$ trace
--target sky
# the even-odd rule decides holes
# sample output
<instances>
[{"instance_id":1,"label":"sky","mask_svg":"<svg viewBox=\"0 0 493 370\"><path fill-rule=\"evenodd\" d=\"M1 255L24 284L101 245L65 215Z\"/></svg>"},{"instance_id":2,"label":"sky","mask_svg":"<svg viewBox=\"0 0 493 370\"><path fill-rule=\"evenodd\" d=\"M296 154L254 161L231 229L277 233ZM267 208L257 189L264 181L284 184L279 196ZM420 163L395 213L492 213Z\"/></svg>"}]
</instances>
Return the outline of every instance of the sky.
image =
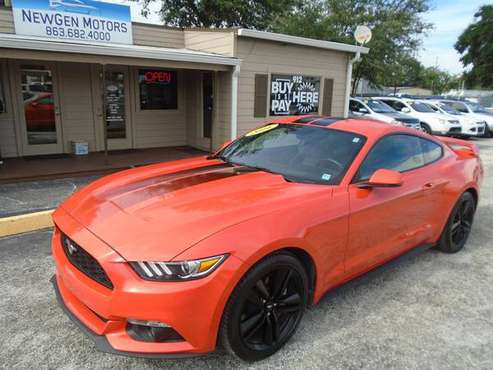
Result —
<instances>
[{"instance_id":1,"label":"sky","mask_svg":"<svg viewBox=\"0 0 493 370\"><path fill-rule=\"evenodd\" d=\"M431 0L431 4L432 10L425 14L424 19L434 25L434 29L430 31L427 36L423 37L423 44L422 49L418 51L417 56L420 61L426 66L437 66L442 69L454 74L458 74L463 71L463 67L459 59L459 54L454 50L454 45L462 31L473 21L475 13L481 5L491 4L492 0ZM123 4L131 4L132 20L139 22L159 24L160 22L157 12L159 10L161 1L158 0L151 3L151 13L147 19L140 14L141 5L138 1L120 0L104 0L104 1Z\"/></svg>"}]
</instances>

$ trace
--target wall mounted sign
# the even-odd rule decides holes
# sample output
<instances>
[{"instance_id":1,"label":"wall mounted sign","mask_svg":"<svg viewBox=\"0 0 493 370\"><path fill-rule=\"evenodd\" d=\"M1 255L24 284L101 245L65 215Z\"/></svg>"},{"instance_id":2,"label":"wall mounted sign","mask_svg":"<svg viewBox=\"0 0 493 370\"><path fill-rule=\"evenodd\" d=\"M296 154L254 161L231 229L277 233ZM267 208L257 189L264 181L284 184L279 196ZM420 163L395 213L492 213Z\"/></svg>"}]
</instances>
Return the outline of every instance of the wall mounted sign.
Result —
<instances>
[{"instance_id":1,"label":"wall mounted sign","mask_svg":"<svg viewBox=\"0 0 493 370\"><path fill-rule=\"evenodd\" d=\"M272 116L289 115L303 115L307 114L318 113L319 108L320 86L320 78L298 75L281 75L273 74L271 77L271 84L270 113Z\"/></svg>"},{"instance_id":2,"label":"wall mounted sign","mask_svg":"<svg viewBox=\"0 0 493 370\"><path fill-rule=\"evenodd\" d=\"M133 44L130 7L125 5L107 3L91 0L13 0L12 5L16 34L44 37L61 40L73 40L93 42Z\"/></svg>"}]
</instances>

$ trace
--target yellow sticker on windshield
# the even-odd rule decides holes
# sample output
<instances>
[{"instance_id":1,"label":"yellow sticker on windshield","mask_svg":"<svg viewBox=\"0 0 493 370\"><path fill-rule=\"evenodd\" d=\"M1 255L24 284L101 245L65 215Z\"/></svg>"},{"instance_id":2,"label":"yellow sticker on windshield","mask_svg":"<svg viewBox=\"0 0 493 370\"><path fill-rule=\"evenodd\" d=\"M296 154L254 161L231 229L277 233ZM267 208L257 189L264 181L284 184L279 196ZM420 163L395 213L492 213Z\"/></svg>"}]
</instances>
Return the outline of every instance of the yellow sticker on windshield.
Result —
<instances>
[{"instance_id":1,"label":"yellow sticker on windshield","mask_svg":"<svg viewBox=\"0 0 493 370\"><path fill-rule=\"evenodd\" d=\"M279 124L275 123L277 124L270 124L257 129L249 132L246 134L244 135L247 137L254 136L271 130L279 126Z\"/></svg>"}]
</instances>

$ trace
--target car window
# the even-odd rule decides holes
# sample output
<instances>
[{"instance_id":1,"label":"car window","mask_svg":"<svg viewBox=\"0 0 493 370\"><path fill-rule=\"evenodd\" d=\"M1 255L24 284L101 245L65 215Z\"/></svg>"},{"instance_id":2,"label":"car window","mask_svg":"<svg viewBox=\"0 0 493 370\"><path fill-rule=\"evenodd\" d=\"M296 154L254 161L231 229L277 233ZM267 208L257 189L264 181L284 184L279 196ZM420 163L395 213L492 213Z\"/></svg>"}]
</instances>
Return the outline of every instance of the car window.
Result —
<instances>
[{"instance_id":1,"label":"car window","mask_svg":"<svg viewBox=\"0 0 493 370\"><path fill-rule=\"evenodd\" d=\"M423 166L425 161L419 138L412 135L391 135L385 137L375 144L363 162L356 177L357 181L361 181L368 180L378 169L387 169L402 172L411 170Z\"/></svg>"},{"instance_id":2,"label":"car window","mask_svg":"<svg viewBox=\"0 0 493 370\"><path fill-rule=\"evenodd\" d=\"M446 102L445 104L449 105L450 106L454 109L460 112L464 113L468 113L468 110L464 103L457 102Z\"/></svg>"},{"instance_id":3,"label":"car window","mask_svg":"<svg viewBox=\"0 0 493 370\"><path fill-rule=\"evenodd\" d=\"M379 113L394 113L395 111L392 107L382 101L376 100L368 100L367 103L368 105L374 112Z\"/></svg>"},{"instance_id":4,"label":"car window","mask_svg":"<svg viewBox=\"0 0 493 370\"><path fill-rule=\"evenodd\" d=\"M415 102L411 103L412 108L418 112L425 113L432 113L435 111L431 107L426 104L418 102Z\"/></svg>"},{"instance_id":5,"label":"car window","mask_svg":"<svg viewBox=\"0 0 493 370\"><path fill-rule=\"evenodd\" d=\"M443 151L442 147L438 144L429 140L424 139L420 138L419 140L421 144L422 152L423 150L424 160L425 164L429 164L436 161L437 160L442 157Z\"/></svg>"},{"instance_id":6,"label":"car window","mask_svg":"<svg viewBox=\"0 0 493 370\"><path fill-rule=\"evenodd\" d=\"M234 165L252 167L282 175L288 181L333 185L339 183L366 141L364 136L349 132L322 127L286 124L271 124L248 133L228 146L219 154L219 158Z\"/></svg>"},{"instance_id":7,"label":"car window","mask_svg":"<svg viewBox=\"0 0 493 370\"><path fill-rule=\"evenodd\" d=\"M350 100L350 111L355 112L359 112L359 109L364 108L365 108L361 103L355 100Z\"/></svg>"},{"instance_id":8,"label":"car window","mask_svg":"<svg viewBox=\"0 0 493 370\"><path fill-rule=\"evenodd\" d=\"M401 102L392 100L383 100L385 104L389 105L390 106L394 109L398 111L400 111L407 106Z\"/></svg>"}]
</instances>

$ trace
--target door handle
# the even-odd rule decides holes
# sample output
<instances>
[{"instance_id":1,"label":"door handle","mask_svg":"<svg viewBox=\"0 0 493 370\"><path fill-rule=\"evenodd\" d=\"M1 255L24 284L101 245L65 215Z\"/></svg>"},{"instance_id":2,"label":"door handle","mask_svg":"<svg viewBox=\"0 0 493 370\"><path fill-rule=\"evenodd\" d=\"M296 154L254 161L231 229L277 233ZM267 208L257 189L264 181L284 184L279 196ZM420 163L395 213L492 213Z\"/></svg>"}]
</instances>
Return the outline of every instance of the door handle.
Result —
<instances>
[{"instance_id":1,"label":"door handle","mask_svg":"<svg viewBox=\"0 0 493 370\"><path fill-rule=\"evenodd\" d=\"M430 182L431 183L425 183L427 184L423 185L423 189L430 189L434 187L434 184Z\"/></svg>"}]
</instances>

